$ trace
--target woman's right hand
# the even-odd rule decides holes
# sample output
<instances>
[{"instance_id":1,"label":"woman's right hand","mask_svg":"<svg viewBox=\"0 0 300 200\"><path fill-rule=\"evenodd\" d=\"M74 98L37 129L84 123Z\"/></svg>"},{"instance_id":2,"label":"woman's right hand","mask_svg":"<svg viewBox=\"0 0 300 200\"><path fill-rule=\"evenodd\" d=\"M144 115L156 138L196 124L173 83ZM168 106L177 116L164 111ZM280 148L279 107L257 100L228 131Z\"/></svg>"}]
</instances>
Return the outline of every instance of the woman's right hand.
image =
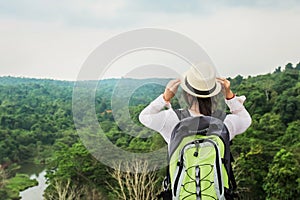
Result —
<instances>
[{"instance_id":1,"label":"woman's right hand","mask_svg":"<svg viewBox=\"0 0 300 200\"><path fill-rule=\"evenodd\" d=\"M180 79L177 79L169 81L166 87L164 92L163 97L166 102L169 102L175 95L181 82Z\"/></svg>"}]
</instances>

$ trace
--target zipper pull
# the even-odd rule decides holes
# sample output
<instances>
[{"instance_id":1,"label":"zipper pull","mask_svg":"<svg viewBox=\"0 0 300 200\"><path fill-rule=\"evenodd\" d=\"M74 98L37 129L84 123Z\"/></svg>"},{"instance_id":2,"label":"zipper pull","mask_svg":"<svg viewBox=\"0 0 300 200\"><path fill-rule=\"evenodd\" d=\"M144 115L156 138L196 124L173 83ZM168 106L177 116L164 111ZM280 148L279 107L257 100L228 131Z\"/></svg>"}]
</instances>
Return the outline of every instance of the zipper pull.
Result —
<instances>
[{"instance_id":1,"label":"zipper pull","mask_svg":"<svg viewBox=\"0 0 300 200\"><path fill-rule=\"evenodd\" d=\"M195 141L196 151L194 152L194 156L197 157L198 157L198 156L199 152L198 154L199 150L200 143L199 142L199 141Z\"/></svg>"}]
</instances>

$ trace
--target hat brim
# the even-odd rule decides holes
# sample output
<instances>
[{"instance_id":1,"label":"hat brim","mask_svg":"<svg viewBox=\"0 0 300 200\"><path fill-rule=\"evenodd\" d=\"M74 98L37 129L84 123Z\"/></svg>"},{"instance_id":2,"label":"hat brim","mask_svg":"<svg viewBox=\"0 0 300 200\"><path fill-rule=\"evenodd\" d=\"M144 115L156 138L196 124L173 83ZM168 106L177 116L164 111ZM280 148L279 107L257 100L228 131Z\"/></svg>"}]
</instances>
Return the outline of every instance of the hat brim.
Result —
<instances>
[{"instance_id":1,"label":"hat brim","mask_svg":"<svg viewBox=\"0 0 300 200\"><path fill-rule=\"evenodd\" d=\"M222 88L221 84L220 83L216 81L216 86L214 90L210 93L206 95L202 95L198 94L193 91L192 91L186 86L185 82L186 74L183 77L182 81L181 79L181 88L188 93L193 96L197 97L206 98L215 96L219 94Z\"/></svg>"}]
</instances>

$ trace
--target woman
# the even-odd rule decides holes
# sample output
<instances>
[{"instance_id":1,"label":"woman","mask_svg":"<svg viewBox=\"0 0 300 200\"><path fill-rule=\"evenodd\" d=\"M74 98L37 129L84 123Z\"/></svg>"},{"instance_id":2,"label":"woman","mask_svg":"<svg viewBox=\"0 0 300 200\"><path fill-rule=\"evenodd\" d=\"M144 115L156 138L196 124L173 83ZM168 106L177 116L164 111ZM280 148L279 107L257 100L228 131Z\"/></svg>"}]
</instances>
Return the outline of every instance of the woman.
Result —
<instances>
[{"instance_id":1,"label":"woman","mask_svg":"<svg viewBox=\"0 0 300 200\"><path fill-rule=\"evenodd\" d=\"M140 122L146 126L160 133L163 137L165 141L169 144L172 131L176 125L180 120L170 104L171 99L174 97L180 84L185 94L185 98L189 107L188 109L190 116L195 116L206 115L211 116L213 111L213 103L212 98L217 95L223 90L225 97L225 102L230 110L231 114L226 115L224 122L229 132L231 141L236 135L243 133L251 124L251 117L243 105L246 98L244 96L238 97L230 90L230 81L223 78L216 78L213 68L206 68L204 72L200 72L197 68L193 67L187 71L182 80L177 79L175 80L171 80L167 85L163 94L162 94L153 101L140 113L139 118Z\"/></svg>"}]
</instances>

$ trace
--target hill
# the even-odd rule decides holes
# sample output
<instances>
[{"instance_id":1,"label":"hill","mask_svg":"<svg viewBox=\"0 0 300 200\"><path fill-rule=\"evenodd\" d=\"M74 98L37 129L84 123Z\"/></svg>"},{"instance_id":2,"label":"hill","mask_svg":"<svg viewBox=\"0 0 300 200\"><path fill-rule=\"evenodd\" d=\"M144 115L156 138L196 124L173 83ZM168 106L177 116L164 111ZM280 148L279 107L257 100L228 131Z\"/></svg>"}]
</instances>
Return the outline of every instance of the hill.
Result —
<instances>
[{"instance_id":1,"label":"hill","mask_svg":"<svg viewBox=\"0 0 300 200\"><path fill-rule=\"evenodd\" d=\"M93 192L95 199L114 199L121 189L110 168L97 161L84 146L78 136L74 125L72 104L73 90L79 84L74 82L51 80L8 77L0 77L0 168L2 172L11 172L9 177L0 176L0 197L9 193L4 180L15 175L12 167L23 162L33 161L37 163L45 163L48 167L49 186L46 193L50 200L50 194L55 196L58 192L54 186L59 183L66 183L70 181L68 190L76 189L81 192L82 199ZM300 162L300 138L299 134L300 126L300 84L299 80L300 64L294 67L288 63L283 70L279 66L273 73L245 78L241 76L230 78L233 91L248 98L244 104L251 114L253 121L251 127L244 133L236 137L233 142L232 149L235 160L234 171L238 181L238 191L242 199L296 199L299 195L300 170L298 166ZM163 91L168 79L109 79L99 82L87 81L86 86L95 88L95 101L96 117L109 140L118 147L130 152L149 152L159 149L165 145L160 135L152 131L143 129L137 118L140 111ZM131 123L122 115L123 109L128 109ZM156 171L155 177L158 181L162 178L164 171ZM176 108L179 104L180 99L175 99L172 103ZM155 186L155 190L160 190L160 182ZM85 101L80 108L84 111ZM111 185L117 191L111 191ZM150 138L142 137L151 134ZM114 121L118 116L118 122ZM86 87L83 91L88 91Z\"/></svg>"}]
</instances>

